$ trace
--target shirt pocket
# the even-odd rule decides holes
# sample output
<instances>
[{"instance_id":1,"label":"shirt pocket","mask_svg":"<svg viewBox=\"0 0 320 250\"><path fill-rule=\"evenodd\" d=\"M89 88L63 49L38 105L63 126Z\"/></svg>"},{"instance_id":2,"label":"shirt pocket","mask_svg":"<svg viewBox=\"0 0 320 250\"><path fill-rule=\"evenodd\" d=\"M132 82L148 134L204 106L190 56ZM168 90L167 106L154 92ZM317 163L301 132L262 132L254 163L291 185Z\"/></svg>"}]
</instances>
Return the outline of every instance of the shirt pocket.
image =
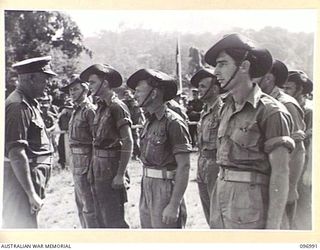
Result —
<instances>
[{"instance_id":1,"label":"shirt pocket","mask_svg":"<svg viewBox=\"0 0 320 250\"><path fill-rule=\"evenodd\" d=\"M48 149L50 148L50 141L47 134L45 125L41 117L35 116L33 117L32 117L29 129L28 136L29 137L28 139L30 143L37 145L41 147L44 147Z\"/></svg>"},{"instance_id":2,"label":"shirt pocket","mask_svg":"<svg viewBox=\"0 0 320 250\"><path fill-rule=\"evenodd\" d=\"M74 123L72 125L72 129L71 139L79 141L87 142L91 142L92 140L92 135L91 133L89 124L84 120L80 119L74 119Z\"/></svg>"},{"instance_id":3,"label":"shirt pocket","mask_svg":"<svg viewBox=\"0 0 320 250\"><path fill-rule=\"evenodd\" d=\"M162 164L161 163L165 160L165 154L167 137L165 133L165 131L159 132L161 133L149 135L148 138L146 148L146 159L148 162L157 166Z\"/></svg>"},{"instance_id":4,"label":"shirt pocket","mask_svg":"<svg viewBox=\"0 0 320 250\"><path fill-rule=\"evenodd\" d=\"M232 145L230 152L230 157L232 161L242 161L239 163L244 163L243 161L261 160L264 159L260 147L259 142L261 135L259 128L256 122L246 121L240 125L235 127L231 133L230 137Z\"/></svg>"}]
</instances>

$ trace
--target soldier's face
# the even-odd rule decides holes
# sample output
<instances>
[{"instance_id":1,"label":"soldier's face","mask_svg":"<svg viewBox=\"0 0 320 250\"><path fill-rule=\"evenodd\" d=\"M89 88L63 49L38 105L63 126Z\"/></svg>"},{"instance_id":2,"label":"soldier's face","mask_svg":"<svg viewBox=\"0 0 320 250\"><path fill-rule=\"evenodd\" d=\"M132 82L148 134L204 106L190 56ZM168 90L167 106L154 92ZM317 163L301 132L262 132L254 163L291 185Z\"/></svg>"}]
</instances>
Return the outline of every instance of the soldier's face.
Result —
<instances>
[{"instance_id":1,"label":"soldier's face","mask_svg":"<svg viewBox=\"0 0 320 250\"><path fill-rule=\"evenodd\" d=\"M150 98L150 94L149 96L150 91L152 91L152 87L150 86L149 85L146 80L141 80L143 81L139 81L136 88L135 94L134 96L138 103L140 107L142 104L146 104L146 101L144 101L148 98Z\"/></svg>"},{"instance_id":2,"label":"soldier's face","mask_svg":"<svg viewBox=\"0 0 320 250\"><path fill-rule=\"evenodd\" d=\"M290 82L286 82L283 86L283 89L285 93L293 97L295 97L295 96L297 92L297 87L295 82L294 82L288 81Z\"/></svg>"},{"instance_id":3,"label":"soldier's face","mask_svg":"<svg viewBox=\"0 0 320 250\"><path fill-rule=\"evenodd\" d=\"M210 77L209 77L202 79L199 83L199 88L198 86L199 94L200 98L202 99L206 99L206 97L208 97L212 95L212 92L213 88L210 89L212 90L208 92L208 90L211 86L212 82L212 78Z\"/></svg>"},{"instance_id":4,"label":"soldier's face","mask_svg":"<svg viewBox=\"0 0 320 250\"><path fill-rule=\"evenodd\" d=\"M255 78L255 82L258 83L258 84L263 92L267 94L270 94L272 91L275 85L274 80L275 80L273 74L269 73L268 73L264 76L259 78Z\"/></svg>"},{"instance_id":5,"label":"soldier's face","mask_svg":"<svg viewBox=\"0 0 320 250\"><path fill-rule=\"evenodd\" d=\"M80 83L79 83L72 85L69 89L69 93L72 100L75 101L79 100L84 93L84 90Z\"/></svg>"},{"instance_id":6,"label":"soldier's face","mask_svg":"<svg viewBox=\"0 0 320 250\"><path fill-rule=\"evenodd\" d=\"M92 95L96 96L100 96L102 91L101 84L102 84L102 80L100 79L98 75L94 74L93 74L89 76L88 80L89 84L89 88L92 94Z\"/></svg>"},{"instance_id":7,"label":"soldier's face","mask_svg":"<svg viewBox=\"0 0 320 250\"><path fill-rule=\"evenodd\" d=\"M237 68L235 64L235 60L227 54L225 52L221 52L217 58L216 61L215 74L220 84L221 88L225 89L226 90L231 90L236 84L236 77L233 78L229 84L229 81L236 70Z\"/></svg>"}]
</instances>

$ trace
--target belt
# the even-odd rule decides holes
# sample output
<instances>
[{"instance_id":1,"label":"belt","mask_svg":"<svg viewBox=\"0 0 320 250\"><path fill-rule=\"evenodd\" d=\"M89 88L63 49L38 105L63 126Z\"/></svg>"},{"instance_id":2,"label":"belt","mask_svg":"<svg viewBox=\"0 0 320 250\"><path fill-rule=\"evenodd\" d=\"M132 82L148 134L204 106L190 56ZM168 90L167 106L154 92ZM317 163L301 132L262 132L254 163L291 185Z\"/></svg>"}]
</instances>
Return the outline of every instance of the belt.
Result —
<instances>
[{"instance_id":1,"label":"belt","mask_svg":"<svg viewBox=\"0 0 320 250\"><path fill-rule=\"evenodd\" d=\"M95 156L105 158L116 157L120 155L120 152L117 150L107 150L94 148L94 154Z\"/></svg>"},{"instance_id":2,"label":"belt","mask_svg":"<svg viewBox=\"0 0 320 250\"><path fill-rule=\"evenodd\" d=\"M167 168L159 169L149 168L144 166L143 169L143 176L152 178L161 179L167 179L171 180L174 179L175 175L175 171L169 171L165 169Z\"/></svg>"},{"instance_id":3,"label":"belt","mask_svg":"<svg viewBox=\"0 0 320 250\"><path fill-rule=\"evenodd\" d=\"M242 182L256 184L268 185L269 183L269 177L266 175L255 172L243 171L237 171L222 167L221 166L219 172L218 176L221 180L233 182Z\"/></svg>"},{"instance_id":4,"label":"belt","mask_svg":"<svg viewBox=\"0 0 320 250\"><path fill-rule=\"evenodd\" d=\"M87 154L91 153L92 150L91 147L71 147L70 150L73 154Z\"/></svg>"},{"instance_id":5,"label":"belt","mask_svg":"<svg viewBox=\"0 0 320 250\"><path fill-rule=\"evenodd\" d=\"M43 155L45 156L41 156L30 158L29 159L29 163L43 164L47 164L51 165L53 162L53 157L50 155ZM4 157L4 162L6 162L10 163L10 159L8 157Z\"/></svg>"},{"instance_id":6,"label":"belt","mask_svg":"<svg viewBox=\"0 0 320 250\"><path fill-rule=\"evenodd\" d=\"M216 155L217 150L215 149L211 150L202 150L200 153L201 156L205 158L214 158Z\"/></svg>"}]
</instances>

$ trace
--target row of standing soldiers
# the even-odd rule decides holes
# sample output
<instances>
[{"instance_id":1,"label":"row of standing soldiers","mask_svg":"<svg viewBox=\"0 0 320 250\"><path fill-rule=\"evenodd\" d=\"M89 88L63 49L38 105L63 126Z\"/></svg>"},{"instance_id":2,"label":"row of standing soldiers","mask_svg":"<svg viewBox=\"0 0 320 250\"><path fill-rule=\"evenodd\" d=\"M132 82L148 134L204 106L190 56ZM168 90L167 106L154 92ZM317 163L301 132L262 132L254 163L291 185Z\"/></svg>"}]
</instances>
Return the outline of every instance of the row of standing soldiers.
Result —
<instances>
[{"instance_id":1,"label":"row of standing soldiers","mask_svg":"<svg viewBox=\"0 0 320 250\"><path fill-rule=\"evenodd\" d=\"M311 150L312 112L305 108L304 102L307 95L312 92L312 81L301 71L289 71L283 63L274 59L268 50L239 34L231 34L221 39L206 52L205 61L215 68L203 68L192 77L191 84L198 89L200 97L205 104L198 127L199 155L197 180L203 209L210 229L297 229L296 216L301 199L303 213L309 213L306 209L311 203ZM69 137L76 197L81 224L85 228L130 228L124 217L124 204L127 200L127 188L129 184L127 166L133 150L132 122L128 108L115 94L114 89L122 85L122 77L111 65L94 63L71 81L63 90L68 91L74 103L74 109L69 125ZM151 69L140 69L128 78L126 85L135 91L135 97L139 106L143 108L146 119L140 135L140 158L142 165L141 195L139 205L141 228L183 228L187 220L186 206L183 198L189 178L191 143L186 119L170 101L177 95L177 85L175 79L160 71ZM19 75L19 86L6 100L6 123L3 219L4 227L10 228L37 227L37 214L43 204L44 190L50 176L52 160L52 150L35 98L42 95L50 76L56 75L49 66L50 57L27 59L13 65ZM88 92L97 99L97 108L89 101ZM291 95L284 94L283 89Z\"/></svg>"}]
</instances>

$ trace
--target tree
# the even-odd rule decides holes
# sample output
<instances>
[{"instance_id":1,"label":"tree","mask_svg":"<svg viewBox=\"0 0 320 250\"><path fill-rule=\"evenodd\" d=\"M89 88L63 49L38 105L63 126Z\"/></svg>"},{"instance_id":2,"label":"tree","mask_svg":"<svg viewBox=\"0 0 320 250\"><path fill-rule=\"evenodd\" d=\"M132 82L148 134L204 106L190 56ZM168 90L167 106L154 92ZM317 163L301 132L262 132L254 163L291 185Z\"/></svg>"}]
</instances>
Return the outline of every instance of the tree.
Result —
<instances>
[{"instance_id":1,"label":"tree","mask_svg":"<svg viewBox=\"0 0 320 250\"><path fill-rule=\"evenodd\" d=\"M78 59L79 55L83 52L91 56L91 51L82 44L83 37L77 24L67 15L61 12L53 11L54 12L42 11L5 11L5 45L6 67L6 82L16 75L11 66L16 62L28 58L46 55L51 55L53 58L54 69L58 74L60 78L66 77L70 77L74 72L77 67Z\"/></svg>"}]
</instances>

